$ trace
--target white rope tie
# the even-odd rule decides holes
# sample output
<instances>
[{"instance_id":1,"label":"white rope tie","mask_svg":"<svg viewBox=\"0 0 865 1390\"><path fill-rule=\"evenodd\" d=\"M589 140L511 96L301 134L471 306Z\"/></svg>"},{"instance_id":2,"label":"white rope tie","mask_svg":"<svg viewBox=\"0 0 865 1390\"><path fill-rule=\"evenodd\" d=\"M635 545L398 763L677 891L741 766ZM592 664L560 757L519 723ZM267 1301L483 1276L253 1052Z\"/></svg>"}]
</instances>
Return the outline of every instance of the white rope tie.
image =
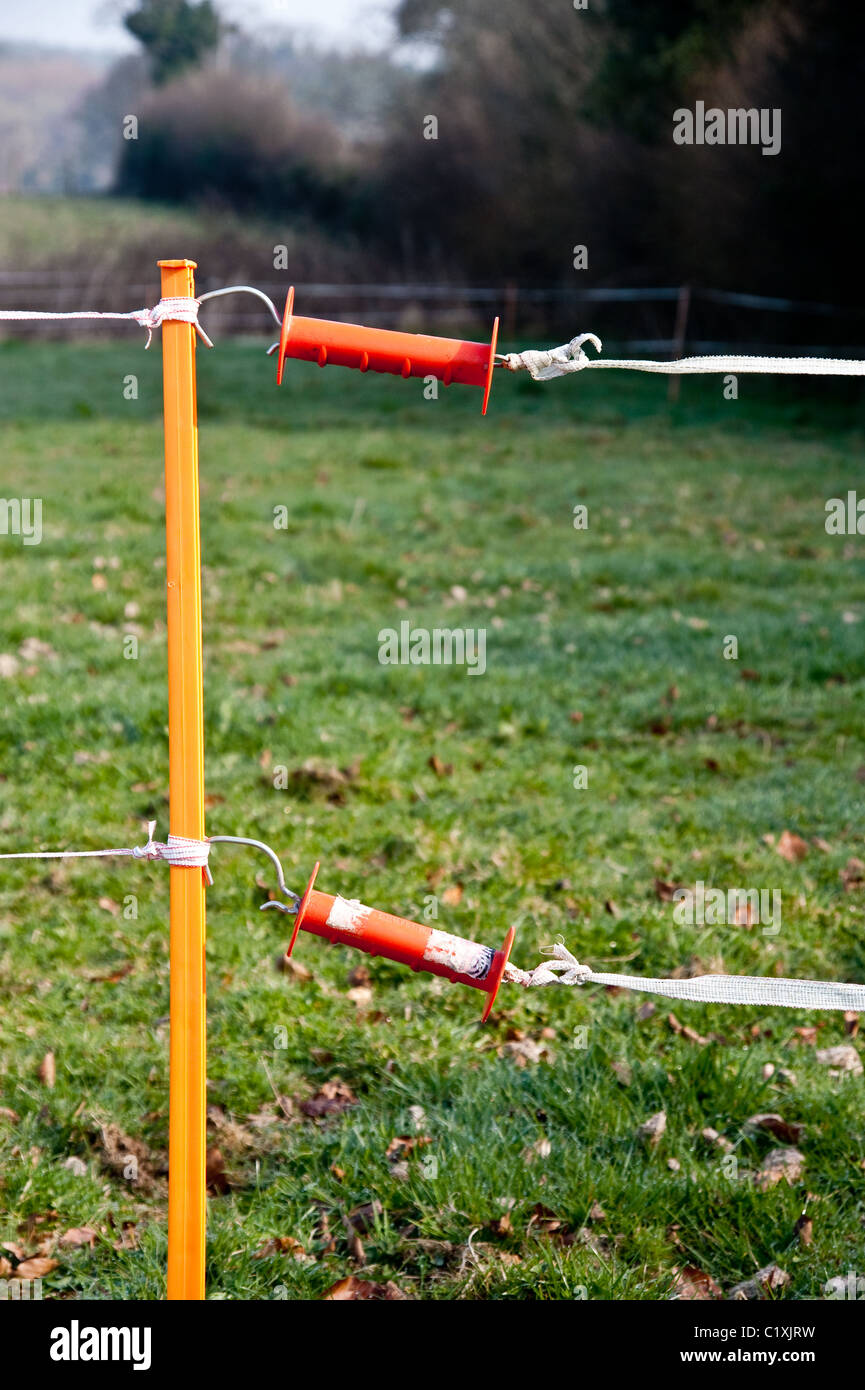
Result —
<instances>
[{"instance_id":1,"label":"white rope tie","mask_svg":"<svg viewBox=\"0 0 865 1390\"><path fill-rule=\"evenodd\" d=\"M791 1007L803 1009L826 1009L865 1012L865 985L857 984L769 977L755 977L709 974L688 979L666 979L596 972L578 961L561 939L542 953L554 957L528 972L510 965L506 967L504 980L529 988L553 984L578 985L589 983L699 1002Z\"/></svg>"},{"instance_id":2,"label":"white rope tie","mask_svg":"<svg viewBox=\"0 0 865 1390\"><path fill-rule=\"evenodd\" d=\"M668 374L726 373L735 374L749 373L865 376L865 361L851 359L741 355L692 356L669 361L637 359L605 359L588 357L581 347L584 342L591 342L599 353L603 345L596 335L584 332L562 346L546 350L528 350L496 357L498 364L511 371L527 370L535 381L546 381L588 368L623 369Z\"/></svg>"},{"instance_id":3,"label":"white rope tie","mask_svg":"<svg viewBox=\"0 0 865 1390\"><path fill-rule=\"evenodd\" d=\"M77 311L55 312L35 310L0 310L0 320L14 321L103 320L119 320L134 321L148 332L146 348L151 344L153 331L166 321L191 323L200 339L211 349L214 345L198 321L199 307L206 300L234 293L249 293L261 299L266 305L277 324L281 326L281 319L271 298L256 287L244 285L232 285L209 291L196 298L185 296L170 296L161 298L155 306L124 312L96 311Z\"/></svg>"},{"instance_id":4,"label":"white rope tie","mask_svg":"<svg viewBox=\"0 0 865 1390\"><path fill-rule=\"evenodd\" d=\"M210 348L213 344L198 322L199 300L185 296L162 298L155 306L126 312L92 311L79 311L57 312L25 310L0 310L0 320L21 321L90 320L94 319L134 321L147 330L148 335L145 347L149 348L154 330L166 321L186 322L193 324L200 339Z\"/></svg>"},{"instance_id":5,"label":"white rope tie","mask_svg":"<svg viewBox=\"0 0 865 1390\"><path fill-rule=\"evenodd\" d=\"M154 861L163 860L173 867L203 868L208 883L213 883L208 864L210 849L210 840L199 840L170 834L166 843L155 841L153 837L157 822L151 820L148 824L148 840L144 846L113 848L95 850L37 851L0 854L0 860L124 857Z\"/></svg>"}]
</instances>

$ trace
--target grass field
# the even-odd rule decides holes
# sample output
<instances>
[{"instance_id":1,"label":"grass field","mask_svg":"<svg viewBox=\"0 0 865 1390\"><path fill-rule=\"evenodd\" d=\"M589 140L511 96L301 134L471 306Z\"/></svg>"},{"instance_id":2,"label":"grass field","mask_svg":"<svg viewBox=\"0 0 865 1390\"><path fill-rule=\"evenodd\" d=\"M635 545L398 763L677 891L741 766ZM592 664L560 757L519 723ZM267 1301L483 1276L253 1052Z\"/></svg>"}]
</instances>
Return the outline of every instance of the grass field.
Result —
<instances>
[{"instance_id":1,"label":"grass field","mask_svg":"<svg viewBox=\"0 0 865 1390\"><path fill-rule=\"evenodd\" d=\"M292 364L281 392L262 353L238 344L199 356L205 603L208 832L252 834L274 845L298 888L321 857L320 887L411 915L438 901L438 926L494 945L518 921L517 964L528 967L557 935L595 968L659 975L708 969L864 980L862 848L865 539L826 535L824 503L860 483L865 413L831 387L740 382L741 401L724 402L719 381L688 382L674 411L657 381L603 373L550 384L498 379L485 422L477 392L455 390L424 402L420 385ZM841 1016L683 1004L645 1014L646 997L596 989L503 990L490 1025L479 1027L482 996L302 937L292 976L275 969L289 919L257 910L273 880L263 857L217 846L208 905L209 1064L214 1180L209 1206L208 1296L227 1299L314 1298L348 1275L422 1299L667 1299L687 1266L729 1289L774 1262L790 1277L773 1297L818 1298L827 1279L865 1270L865 1135L862 1075L833 1073L817 1052L850 1041ZM147 818L168 831L160 357L134 332L109 346L0 346L1 496L43 498L42 544L2 534L0 848L142 844ZM0 895L0 1223L8 1277L28 1258L44 1259L44 1297L161 1298L164 1283L167 1131L168 881L164 865L2 864ZM487 670L380 665L377 633L401 622L487 629ZM677 926L667 884L781 891L783 923L774 937L755 925ZM768 1154L794 1139L805 1165L791 1183L755 1180ZM664 1110L668 1125L656 1146L639 1139L639 1125ZM785 1139L746 1122L766 1111L782 1115ZM777 853L784 830L803 839L798 860ZM588 506L588 530L573 529L574 505ZM126 375L138 375L138 400L123 399ZM587 767L588 788L574 789L574 766ZM723 659L727 636L738 638L738 660Z\"/></svg>"}]
</instances>

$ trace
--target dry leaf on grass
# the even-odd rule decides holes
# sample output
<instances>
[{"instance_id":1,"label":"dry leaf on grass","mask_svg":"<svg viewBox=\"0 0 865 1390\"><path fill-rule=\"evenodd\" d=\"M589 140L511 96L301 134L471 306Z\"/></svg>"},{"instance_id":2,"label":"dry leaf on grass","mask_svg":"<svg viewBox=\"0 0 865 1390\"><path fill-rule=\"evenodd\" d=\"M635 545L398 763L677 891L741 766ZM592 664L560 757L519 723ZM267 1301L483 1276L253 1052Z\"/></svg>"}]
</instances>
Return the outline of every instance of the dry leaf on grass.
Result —
<instances>
[{"instance_id":1,"label":"dry leaf on grass","mask_svg":"<svg viewBox=\"0 0 865 1390\"><path fill-rule=\"evenodd\" d=\"M687 1041L703 1046L707 1045L709 1040L696 1032L692 1027L682 1024L673 1013L670 1013L667 1020L670 1027L675 1034L682 1037Z\"/></svg>"},{"instance_id":2,"label":"dry leaf on grass","mask_svg":"<svg viewBox=\"0 0 865 1390\"><path fill-rule=\"evenodd\" d=\"M523 1068L543 1062L550 1064L555 1063L555 1054L546 1043L529 1037L525 1037L505 1042L502 1051L511 1056L518 1067Z\"/></svg>"},{"instance_id":3,"label":"dry leaf on grass","mask_svg":"<svg viewBox=\"0 0 865 1390\"><path fill-rule=\"evenodd\" d=\"M355 1276L349 1276L332 1285L322 1297L327 1301L405 1301L410 1297L389 1280L385 1285L360 1279Z\"/></svg>"},{"instance_id":4,"label":"dry leaf on grass","mask_svg":"<svg viewBox=\"0 0 865 1390\"><path fill-rule=\"evenodd\" d=\"M671 902L676 900L675 896L678 891L685 891L682 886L673 882L668 882L658 878L654 878L653 883L654 891L659 900L666 902Z\"/></svg>"},{"instance_id":5,"label":"dry leaf on grass","mask_svg":"<svg viewBox=\"0 0 865 1390\"><path fill-rule=\"evenodd\" d=\"M206 1152L206 1184L208 1191L216 1195L223 1195L230 1190L231 1184L225 1169L225 1159L219 1147L209 1147Z\"/></svg>"},{"instance_id":6,"label":"dry leaf on grass","mask_svg":"<svg viewBox=\"0 0 865 1390\"><path fill-rule=\"evenodd\" d=\"M313 980L313 974L304 964L293 957L286 957L283 952L275 958L275 966L278 971L287 975L296 980L307 982Z\"/></svg>"},{"instance_id":7,"label":"dry leaf on grass","mask_svg":"<svg viewBox=\"0 0 865 1390\"><path fill-rule=\"evenodd\" d=\"M138 1231L136 1223L132 1221L123 1221L119 1239L114 1242L113 1249L117 1252L125 1250L137 1250L139 1243Z\"/></svg>"},{"instance_id":8,"label":"dry leaf on grass","mask_svg":"<svg viewBox=\"0 0 865 1390\"><path fill-rule=\"evenodd\" d=\"M795 834L785 829L781 834L774 847L776 852L783 858L791 863L799 862L807 855L809 848L807 841Z\"/></svg>"},{"instance_id":9,"label":"dry leaf on grass","mask_svg":"<svg viewBox=\"0 0 865 1390\"><path fill-rule=\"evenodd\" d=\"M376 1221L383 1214L383 1204L376 1199L370 1202L365 1203L353 1209L346 1218L353 1230L362 1235L368 1233L374 1226Z\"/></svg>"},{"instance_id":10,"label":"dry leaf on grass","mask_svg":"<svg viewBox=\"0 0 865 1390\"><path fill-rule=\"evenodd\" d=\"M416 1135L412 1136L395 1136L389 1141L385 1155L390 1162L406 1157L419 1147L423 1147L432 1143L432 1138L428 1135Z\"/></svg>"},{"instance_id":11,"label":"dry leaf on grass","mask_svg":"<svg viewBox=\"0 0 865 1390\"><path fill-rule=\"evenodd\" d=\"M58 1267L59 1262L57 1260L41 1256L37 1256L21 1261L15 1271L15 1276L20 1279L27 1280L39 1279L45 1276Z\"/></svg>"},{"instance_id":12,"label":"dry leaf on grass","mask_svg":"<svg viewBox=\"0 0 865 1390\"><path fill-rule=\"evenodd\" d=\"M12 1109L7 1107L0 1106L0 1120L9 1122L10 1123L18 1123L20 1119L19 1114Z\"/></svg>"},{"instance_id":13,"label":"dry leaf on grass","mask_svg":"<svg viewBox=\"0 0 865 1390\"><path fill-rule=\"evenodd\" d=\"M257 1251L253 1252L252 1258L260 1259L276 1255L288 1255L293 1259L301 1263L309 1263L314 1262L314 1257L306 1252L302 1244L291 1236L270 1237Z\"/></svg>"},{"instance_id":14,"label":"dry leaf on grass","mask_svg":"<svg viewBox=\"0 0 865 1390\"><path fill-rule=\"evenodd\" d=\"M851 1044L842 1044L825 1049L818 1049L815 1054L817 1061L834 1069L838 1073L848 1073L860 1076L863 1072L863 1063L856 1049Z\"/></svg>"},{"instance_id":15,"label":"dry leaf on grass","mask_svg":"<svg viewBox=\"0 0 865 1390\"><path fill-rule=\"evenodd\" d=\"M791 1186L800 1180L805 1161L804 1155L796 1147L786 1147L772 1150L767 1154L759 1170L755 1175L755 1182L761 1190L766 1191L785 1179Z\"/></svg>"},{"instance_id":16,"label":"dry leaf on grass","mask_svg":"<svg viewBox=\"0 0 865 1390\"><path fill-rule=\"evenodd\" d=\"M543 1158L549 1157L552 1147L550 1140L546 1137L542 1137L536 1141L533 1145L525 1148L522 1152L522 1160L528 1165L532 1164L538 1157Z\"/></svg>"},{"instance_id":17,"label":"dry leaf on grass","mask_svg":"<svg viewBox=\"0 0 865 1390\"><path fill-rule=\"evenodd\" d=\"M95 1229L89 1226L70 1228L59 1237L59 1245L77 1248L85 1245L94 1248L98 1233Z\"/></svg>"},{"instance_id":18,"label":"dry leaf on grass","mask_svg":"<svg viewBox=\"0 0 865 1390\"><path fill-rule=\"evenodd\" d=\"M705 1142L718 1148L725 1152L730 1152L734 1146L732 1142L726 1137L721 1135L717 1130L712 1127L704 1127L701 1132L701 1136Z\"/></svg>"},{"instance_id":19,"label":"dry leaf on grass","mask_svg":"<svg viewBox=\"0 0 865 1390\"><path fill-rule=\"evenodd\" d=\"M349 1086L337 1076L323 1084L314 1097L301 1102L299 1107L302 1113L309 1118L318 1118L341 1113L358 1102Z\"/></svg>"},{"instance_id":20,"label":"dry leaf on grass","mask_svg":"<svg viewBox=\"0 0 865 1390\"><path fill-rule=\"evenodd\" d=\"M784 1143L794 1145L799 1142L805 1127L802 1123L785 1121L779 1113L762 1113L751 1116L746 1122L746 1127L751 1128L765 1130Z\"/></svg>"},{"instance_id":21,"label":"dry leaf on grass","mask_svg":"<svg viewBox=\"0 0 865 1390\"><path fill-rule=\"evenodd\" d=\"M838 872L845 892L850 892L863 886L865 882L865 863L857 857L850 857L845 866Z\"/></svg>"},{"instance_id":22,"label":"dry leaf on grass","mask_svg":"<svg viewBox=\"0 0 865 1390\"><path fill-rule=\"evenodd\" d=\"M127 1181L134 1183L146 1192L156 1186L156 1170L165 1171L166 1165L158 1160L144 1142L127 1135L115 1124L104 1124L100 1131L100 1160L104 1168Z\"/></svg>"},{"instance_id":23,"label":"dry leaf on grass","mask_svg":"<svg viewBox=\"0 0 865 1390\"><path fill-rule=\"evenodd\" d=\"M670 1298L675 1301L709 1301L723 1298L721 1289L709 1274L695 1266L686 1266L680 1269L675 1269L675 1279Z\"/></svg>"},{"instance_id":24,"label":"dry leaf on grass","mask_svg":"<svg viewBox=\"0 0 865 1390\"><path fill-rule=\"evenodd\" d=\"M45 1054L40 1065L38 1074L40 1082L48 1088L54 1088L56 1080L56 1069L55 1056L52 1050Z\"/></svg>"},{"instance_id":25,"label":"dry leaf on grass","mask_svg":"<svg viewBox=\"0 0 865 1390\"><path fill-rule=\"evenodd\" d=\"M803 1213L797 1221L794 1227L794 1233L802 1246L809 1246L812 1244L813 1236L813 1223L812 1219Z\"/></svg>"},{"instance_id":26,"label":"dry leaf on grass","mask_svg":"<svg viewBox=\"0 0 865 1390\"><path fill-rule=\"evenodd\" d=\"M790 1276L776 1264L771 1264L758 1271L752 1279L741 1282L732 1288L726 1297L730 1300L737 1301L762 1300L766 1298L769 1293L786 1286L790 1281Z\"/></svg>"},{"instance_id":27,"label":"dry leaf on grass","mask_svg":"<svg viewBox=\"0 0 865 1390\"><path fill-rule=\"evenodd\" d=\"M652 1115L638 1127L637 1134L638 1138L652 1147L657 1145L666 1130L667 1120L666 1112L662 1110Z\"/></svg>"}]
</instances>

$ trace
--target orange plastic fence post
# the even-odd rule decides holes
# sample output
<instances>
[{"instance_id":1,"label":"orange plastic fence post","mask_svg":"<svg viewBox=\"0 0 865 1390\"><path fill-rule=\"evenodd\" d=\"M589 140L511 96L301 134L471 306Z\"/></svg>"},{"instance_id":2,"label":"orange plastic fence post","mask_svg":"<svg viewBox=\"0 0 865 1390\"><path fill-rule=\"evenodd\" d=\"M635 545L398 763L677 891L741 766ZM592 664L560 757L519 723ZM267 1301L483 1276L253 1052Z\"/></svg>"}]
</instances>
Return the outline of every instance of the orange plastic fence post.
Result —
<instances>
[{"instance_id":1,"label":"orange plastic fence post","mask_svg":"<svg viewBox=\"0 0 865 1390\"><path fill-rule=\"evenodd\" d=\"M286 357L317 362L320 366L335 365L408 377L434 377L446 384L474 385L483 389L482 413L486 414L495 363L499 319L495 318L490 343L484 343L375 328L351 323L298 316L294 314L294 286L287 295L277 358L277 385L282 382Z\"/></svg>"},{"instance_id":2,"label":"orange plastic fence post","mask_svg":"<svg viewBox=\"0 0 865 1390\"><path fill-rule=\"evenodd\" d=\"M317 861L299 904L286 957L290 957L301 929L336 943L347 945L374 956L382 956L405 965L414 970L434 974L483 991L488 995L481 1022L488 1020L502 981L515 937L515 928L511 926L499 951L411 920L371 908L355 900L348 900L317 891L314 887L319 868Z\"/></svg>"},{"instance_id":3,"label":"orange plastic fence post","mask_svg":"<svg viewBox=\"0 0 865 1390\"><path fill-rule=\"evenodd\" d=\"M203 686L198 461L195 365L195 331L192 324L165 321L162 327L165 442L170 833L196 839L204 839ZM196 1300L204 1298L206 1103L205 897L202 869L170 866L170 1071L168 1256L167 1295L170 1300ZM163 297L194 296L194 261L160 261Z\"/></svg>"}]
</instances>

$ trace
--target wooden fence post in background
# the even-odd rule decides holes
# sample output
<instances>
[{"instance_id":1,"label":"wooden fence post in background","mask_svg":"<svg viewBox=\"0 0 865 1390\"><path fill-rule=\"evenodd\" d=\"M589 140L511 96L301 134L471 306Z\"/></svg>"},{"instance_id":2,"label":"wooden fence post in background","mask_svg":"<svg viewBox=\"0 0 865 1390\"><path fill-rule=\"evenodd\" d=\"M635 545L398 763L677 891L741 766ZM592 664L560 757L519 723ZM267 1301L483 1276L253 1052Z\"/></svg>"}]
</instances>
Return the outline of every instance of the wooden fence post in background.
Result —
<instances>
[{"instance_id":1,"label":"wooden fence post in background","mask_svg":"<svg viewBox=\"0 0 865 1390\"><path fill-rule=\"evenodd\" d=\"M687 338L687 332L691 295L691 287L687 285L680 287L678 296L671 357L675 360L683 356ZM679 376L670 376L668 384L668 401L673 404L679 400L681 379Z\"/></svg>"}]
</instances>

